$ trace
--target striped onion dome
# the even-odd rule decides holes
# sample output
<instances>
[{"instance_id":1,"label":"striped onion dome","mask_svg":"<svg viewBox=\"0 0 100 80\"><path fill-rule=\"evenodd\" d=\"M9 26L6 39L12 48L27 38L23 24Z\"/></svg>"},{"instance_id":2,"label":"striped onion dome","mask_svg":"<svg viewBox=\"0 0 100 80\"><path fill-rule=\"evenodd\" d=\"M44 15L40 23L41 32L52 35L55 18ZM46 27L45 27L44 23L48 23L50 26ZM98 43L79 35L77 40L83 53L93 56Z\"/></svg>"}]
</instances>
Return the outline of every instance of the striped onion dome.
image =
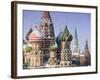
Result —
<instances>
[{"instance_id":1,"label":"striped onion dome","mask_svg":"<svg viewBox=\"0 0 100 80\"><path fill-rule=\"evenodd\" d=\"M61 41L67 41L65 40L69 41L72 41L73 37L69 31L66 25L65 28L61 35Z\"/></svg>"},{"instance_id":2,"label":"striped onion dome","mask_svg":"<svg viewBox=\"0 0 100 80\"><path fill-rule=\"evenodd\" d=\"M43 40L43 36L44 38L43 33L41 33L36 27L28 37L29 42L30 41L34 41Z\"/></svg>"}]
</instances>

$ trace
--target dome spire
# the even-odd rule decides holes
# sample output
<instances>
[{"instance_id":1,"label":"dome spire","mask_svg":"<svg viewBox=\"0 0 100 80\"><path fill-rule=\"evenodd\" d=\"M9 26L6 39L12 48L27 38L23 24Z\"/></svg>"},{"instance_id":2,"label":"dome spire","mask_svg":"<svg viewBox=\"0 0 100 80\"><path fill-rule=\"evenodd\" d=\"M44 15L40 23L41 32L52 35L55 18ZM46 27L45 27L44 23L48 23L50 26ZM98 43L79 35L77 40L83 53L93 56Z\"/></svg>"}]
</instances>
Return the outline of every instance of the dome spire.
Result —
<instances>
[{"instance_id":1,"label":"dome spire","mask_svg":"<svg viewBox=\"0 0 100 80\"><path fill-rule=\"evenodd\" d=\"M75 27L74 39L74 46L78 47L78 41L77 32L77 28Z\"/></svg>"},{"instance_id":2,"label":"dome spire","mask_svg":"<svg viewBox=\"0 0 100 80\"><path fill-rule=\"evenodd\" d=\"M73 42L73 50L72 51L73 55L79 55L79 51L80 53L79 49L78 40L77 32L77 28L75 27L74 37Z\"/></svg>"},{"instance_id":3,"label":"dome spire","mask_svg":"<svg viewBox=\"0 0 100 80\"><path fill-rule=\"evenodd\" d=\"M49 11L43 11L43 14L41 18L44 19L51 19L51 17Z\"/></svg>"},{"instance_id":4,"label":"dome spire","mask_svg":"<svg viewBox=\"0 0 100 80\"><path fill-rule=\"evenodd\" d=\"M67 35L69 34L69 31L66 24L65 27L64 32L68 34Z\"/></svg>"},{"instance_id":5,"label":"dome spire","mask_svg":"<svg viewBox=\"0 0 100 80\"><path fill-rule=\"evenodd\" d=\"M89 49L88 48L88 41L86 40L84 51L85 50Z\"/></svg>"}]
</instances>

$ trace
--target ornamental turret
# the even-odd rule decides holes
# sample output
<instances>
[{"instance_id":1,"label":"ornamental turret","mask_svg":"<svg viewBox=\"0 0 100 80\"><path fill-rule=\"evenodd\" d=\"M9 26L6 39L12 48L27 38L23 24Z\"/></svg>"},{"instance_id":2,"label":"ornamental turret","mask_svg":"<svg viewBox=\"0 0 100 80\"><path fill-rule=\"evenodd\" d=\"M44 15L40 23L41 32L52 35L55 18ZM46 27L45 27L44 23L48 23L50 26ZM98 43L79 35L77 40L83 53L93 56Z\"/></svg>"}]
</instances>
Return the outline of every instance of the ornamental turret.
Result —
<instances>
[{"instance_id":1,"label":"ornamental turret","mask_svg":"<svg viewBox=\"0 0 100 80\"><path fill-rule=\"evenodd\" d=\"M41 17L39 29L40 32L44 34L44 45L45 43L44 50L44 54L45 54L44 58L44 62L47 62L49 57L49 52L50 54L49 48L51 45L55 43L55 37L53 24L50 14L50 12L48 11L43 11L43 13Z\"/></svg>"},{"instance_id":2,"label":"ornamental turret","mask_svg":"<svg viewBox=\"0 0 100 80\"><path fill-rule=\"evenodd\" d=\"M71 66L72 65L72 61L71 60L72 54L70 49L70 45L73 38L66 25L65 28L63 32L62 31L61 40L61 58L60 65L64 67L67 66Z\"/></svg>"},{"instance_id":3,"label":"ornamental turret","mask_svg":"<svg viewBox=\"0 0 100 80\"><path fill-rule=\"evenodd\" d=\"M79 58L80 54L78 41L77 30L75 27L75 31L73 40L72 53L72 62L73 66L79 66L80 64L80 56Z\"/></svg>"},{"instance_id":4,"label":"ornamental turret","mask_svg":"<svg viewBox=\"0 0 100 80\"><path fill-rule=\"evenodd\" d=\"M73 41L73 46L71 47L73 47L72 51L72 55L75 56L79 56L79 51L78 38L77 33L77 29L75 27L75 31Z\"/></svg>"},{"instance_id":5,"label":"ornamental turret","mask_svg":"<svg viewBox=\"0 0 100 80\"><path fill-rule=\"evenodd\" d=\"M40 27L40 31L44 33L44 37L47 39L54 39L55 37L54 33L54 29L51 17L49 12L47 11L43 11L42 17L41 18Z\"/></svg>"},{"instance_id":6,"label":"ornamental turret","mask_svg":"<svg viewBox=\"0 0 100 80\"><path fill-rule=\"evenodd\" d=\"M84 54L86 59L86 63L84 64L88 65L91 65L91 59L89 50L88 45L88 41L86 40L85 46L83 54Z\"/></svg>"}]
</instances>

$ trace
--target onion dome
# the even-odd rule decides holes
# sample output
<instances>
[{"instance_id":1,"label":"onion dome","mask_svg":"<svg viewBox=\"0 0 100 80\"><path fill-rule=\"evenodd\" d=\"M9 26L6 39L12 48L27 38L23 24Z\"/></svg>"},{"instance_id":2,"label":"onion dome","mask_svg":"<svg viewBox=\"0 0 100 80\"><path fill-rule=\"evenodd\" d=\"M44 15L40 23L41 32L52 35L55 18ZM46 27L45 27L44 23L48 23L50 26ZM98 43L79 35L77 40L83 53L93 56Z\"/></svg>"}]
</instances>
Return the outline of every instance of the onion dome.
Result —
<instances>
[{"instance_id":1,"label":"onion dome","mask_svg":"<svg viewBox=\"0 0 100 80\"><path fill-rule=\"evenodd\" d=\"M24 51L27 52L31 52L32 51L32 47L30 46L28 46L24 48Z\"/></svg>"},{"instance_id":2,"label":"onion dome","mask_svg":"<svg viewBox=\"0 0 100 80\"><path fill-rule=\"evenodd\" d=\"M69 41L72 41L73 38L66 25L65 28L61 36L61 41L67 41L65 40Z\"/></svg>"},{"instance_id":3,"label":"onion dome","mask_svg":"<svg viewBox=\"0 0 100 80\"><path fill-rule=\"evenodd\" d=\"M58 47L56 43L51 45L50 44L49 51L56 51L57 47Z\"/></svg>"},{"instance_id":4,"label":"onion dome","mask_svg":"<svg viewBox=\"0 0 100 80\"><path fill-rule=\"evenodd\" d=\"M43 33L41 33L36 27L28 37L28 40L31 41L35 41L42 40L44 36L43 37Z\"/></svg>"},{"instance_id":5,"label":"onion dome","mask_svg":"<svg viewBox=\"0 0 100 80\"><path fill-rule=\"evenodd\" d=\"M62 32L60 32L56 39L56 43L59 44L61 44L61 39L60 39Z\"/></svg>"},{"instance_id":6,"label":"onion dome","mask_svg":"<svg viewBox=\"0 0 100 80\"><path fill-rule=\"evenodd\" d=\"M23 48L25 52L29 52L32 51L32 45L30 44L25 43L23 46Z\"/></svg>"}]
</instances>

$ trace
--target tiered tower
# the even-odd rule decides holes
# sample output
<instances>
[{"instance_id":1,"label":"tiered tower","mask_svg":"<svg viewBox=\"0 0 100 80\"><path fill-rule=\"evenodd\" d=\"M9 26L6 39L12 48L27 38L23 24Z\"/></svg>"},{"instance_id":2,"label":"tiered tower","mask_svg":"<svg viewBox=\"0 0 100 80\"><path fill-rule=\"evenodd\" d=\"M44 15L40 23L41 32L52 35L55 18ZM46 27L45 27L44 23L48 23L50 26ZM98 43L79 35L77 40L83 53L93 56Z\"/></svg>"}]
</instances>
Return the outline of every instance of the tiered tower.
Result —
<instances>
[{"instance_id":1,"label":"tiered tower","mask_svg":"<svg viewBox=\"0 0 100 80\"><path fill-rule=\"evenodd\" d=\"M85 65L91 65L91 59L89 50L88 45L88 41L86 40L84 51L84 53L83 53L85 56L86 61Z\"/></svg>"},{"instance_id":2,"label":"tiered tower","mask_svg":"<svg viewBox=\"0 0 100 80\"><path fill-rule=\"evenodd\" d=\"M72 54L70 49L70 45L73 38L66 25L65 28L61 36L61 58L60 65L63 66L71 66L72 65L72 61L71 60Z\"/></svg>"},{"instance_id":3,"label":"tiered tower","mask_svg":"<svg viewBox=\"0 0 100 80\"><path fill-rule=\"evenodd\" d=\"M54 44L55 42L54 28L53 25L51 17L49 12L47 11L43 11L43 13L41 19L40 26L39 27L40 33L41 31L44 35L45 43L44 51L45 55L45 59L43 60L47 61L49 56L49 49L50 45Z\"/></svg>"},{"instance_id":4,"label":"tiered tower","mask_svg":"<svg viewBox=\"0 0 100 80\"><path fill-rule=\"evenodd\" d=\"M77 31L76 27L75 30L74 39L72 40L74 40L72 52L72 62L73 66L79 66L80 64L80 57L79 56L80 54L78 42Z\"/></svg>"},{"instance_id":5,"label":"tiered tower","mask_svg":"<svg viewBox=\"0 0 100 80\"><path fill-rule=\"evenodd\" d=\"M51 17L49 12L48 11L44 11L42 16L41 19L40 27L40 31L44 33L45 40L46 39L54 39L55 37L54 33L54 29Z\"/></svg>"},{"instance_id":6,"label":"tiered tower","mask_svg":"<svg viewBox=\"0 0 100 80\"><path fill-rule=\"evenodd\" d=\"M91 57L88 46L88 42L87 39L85 45L84 50L80 55L80 66L86 66L91 65Z\"/></svg>"},{"instance_id":7,"label":"tiered tower","mask_svg":"<svg viewBox=\"0 0 100 80\"><path fill-rule=\"evenodd\" d=\"M72 53L73 56L79 56L79 49L78 40L77 33L77 29L75 27L75 32L74 37L73 41L74 40Z\"/></svg>"}]
</instances>

